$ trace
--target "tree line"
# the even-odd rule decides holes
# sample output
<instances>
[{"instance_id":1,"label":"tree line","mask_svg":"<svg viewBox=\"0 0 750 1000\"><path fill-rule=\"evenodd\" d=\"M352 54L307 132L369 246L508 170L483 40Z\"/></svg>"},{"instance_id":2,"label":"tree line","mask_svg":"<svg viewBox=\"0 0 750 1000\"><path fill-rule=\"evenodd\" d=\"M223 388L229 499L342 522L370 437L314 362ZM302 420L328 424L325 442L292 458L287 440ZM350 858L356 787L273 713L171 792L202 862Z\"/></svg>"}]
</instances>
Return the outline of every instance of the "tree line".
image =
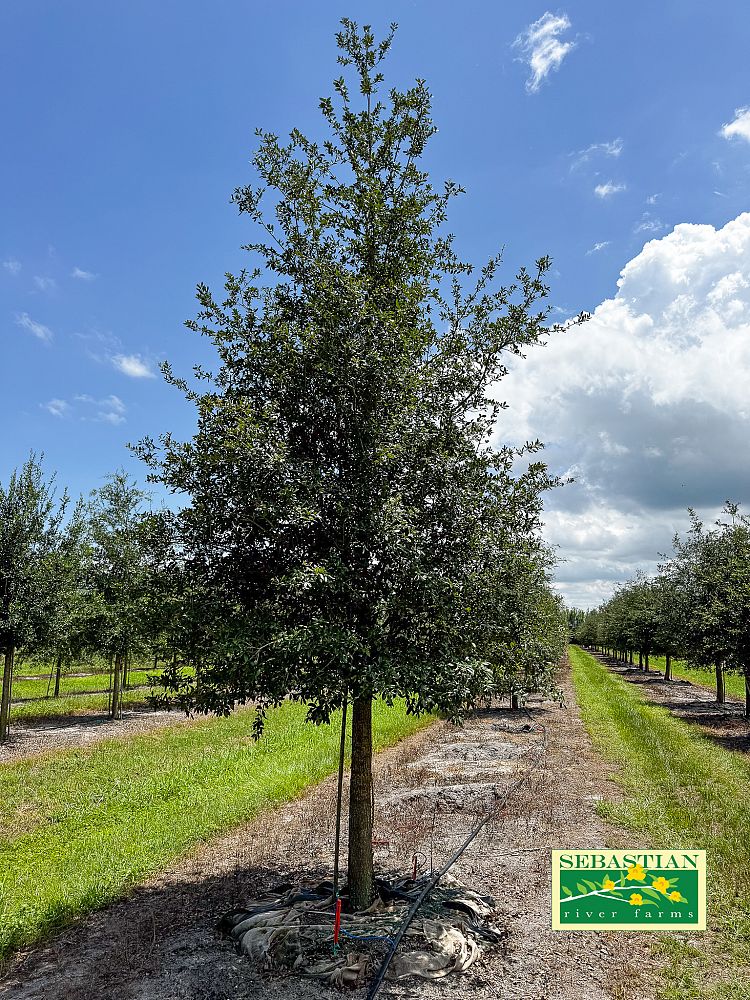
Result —
<instances>
[{"instance_id":1,"label":"tree line","mask_svg":"<svg viewBox=\"0 0 750 1000\"><path fill-rule=\"evenodd\" d=\"M570 612L569 619L574 640L633 663L635 653L640 667L648 671L652 654L665 656L665 680L671 679L672 662L677 657L686 659L690 666L715 671L717 702L725 701L724 674L728 671L743 674L745 682L745 715L750 718L750 518L741 512L737 504L728 501L721 517L708 528L691 509L689 531L674 537L672 556L664 561L653 576L640 575L619 587L611 598L596 609L586 612Z\"/></svg>"},{"instance_id":2,"label":"tree line","mask_svg":"<svg viewBox=\"0 0 750 1000\"><path fill-rule=\"evenodd\" d=\"M100 488L73 504L66 490L57 496L54 474L47 476L40 459L33 455L0 486L0 649L3 655L3 680L0 704L0 741L8 735L13 676L17 657L41 659L53 665L56 696L59 692L62 672L99 654L112 665L111 717L121 716L123 691L132 659L147 657L154 663L177 652L170 598L175 593L164 577L162 521L160 513L151 511L148 496L122 470L112 474Z\"/></svg>"}]
</instances>

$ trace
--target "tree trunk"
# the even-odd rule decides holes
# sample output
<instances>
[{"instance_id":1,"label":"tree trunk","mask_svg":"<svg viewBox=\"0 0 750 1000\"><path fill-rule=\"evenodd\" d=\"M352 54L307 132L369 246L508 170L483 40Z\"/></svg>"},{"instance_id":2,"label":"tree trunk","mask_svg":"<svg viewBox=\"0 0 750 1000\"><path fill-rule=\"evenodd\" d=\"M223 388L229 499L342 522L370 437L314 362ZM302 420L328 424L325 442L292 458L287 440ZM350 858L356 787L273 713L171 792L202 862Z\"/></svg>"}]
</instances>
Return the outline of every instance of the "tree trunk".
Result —
<instances>
[{"instance_id":1,"label":"tree trunk","mask_svg":"<svg viewBox=\"0 0 750 1000\"><path fill-rule=\"evenodd\" d=\"M349 807L348 864L348 883L350 903L354 910L363 909L370 905L373 885L373 858L372 845L373 823L372 800L373 793L372 776L372 698L360 697L353 700L351 766Z\"/></svg>"},{"instance_id":2,"label":"tree trunk","mask_svg":"<svg viewBox=\"0 0 750 1000\"><path fill-rule=\"evenodd\" d=\"M58 655L56 663L55 674L54 698L59 698L60 693L62 662L62 656Z\"/></svg>"},{"instance_id":3,"label":"tree trunk","mask_svg":"<svg viewBox=\"0 0 750 1000\"><path fill-rule=\"evenodd\" d=\"M671 666L671 654L667 651L665 661L665 667L664 680L668 681L672 679Z\"/></svg>"},{"instance_id":4,"label":"tree trunk","mask_svg":"<svg viewBox=\"0 0 750 1000\"><path fill-rule=\"evenodd\" d=\"M120 718L121 712L122 688L122 658L121 654L117 653L114 658L114 670L112 690L112 699L110 715L111 719L116 719Z\"/></svg>"},{"instance_id":5,"label":"tree trunk","mask_svg":"<svg viewBox=\"0 0 750 1000\"><path fill-rule=\"evenodd\" d=\"M512 692L511 695L510 704L511 710L515 710L519 709L520 705L520 701L519 696L516 692Z\"/></svg>"},{"instance_id":6,"label":"tree trunk","mask_svg":"<svg viewBox=\"0 0 750 1000\"><path fill-rule=\"evenodd\" d=\"M629 655L629 665L632 666L633 664L633 651L631 648Z\"/></svg>"},{"instance_id":7,"label":"tree trunk","mask_svg":"<svg viewBox=\"0 0 750 1000\"><path fill-rule=\"evenodd\" d=\"M645 654L644 660L644 664L645 670L647 673L649 670L649 654L648 650Z\"/></svg>"},{"instance_id":8,"label":"tree trunk","mask_svg":"<svg viewBox=\"0 0 750 1000\"><path fill-rule=\"evenodd\" d=\"M750 664L745 663L744 667L745 689L745 707L744 714L746 718L750 718Z\"/></svg>"},{"instance_id":9,"label":"tree trunk","mask_svg":"<svg viewBox=\"0 0 750 1000\"><path fill-rule=\"evenodd\" d=\"M642 669L643 665L643 658L642 653L639 649L638 660L638 665L639 669Z\"/></svg>"},{"instance_id":10,"label":"tree trunk","mask_svg":"<svg viewBox=\"0 0 750 1000\"><path fill-rule=\"evenodd\" d=\"M11 700L13 671L14 659L14 646L9 646L5 652L4 667L2 687L2 694L0 700L0 743L4 742L8 739L9 727L10 702Z\"/></svg>"},{"instance_id":11,"label":"tree trunk","mask_svg":"<svg viewBox=\"0 0 750 1000\"><path fill-rule=\"evenodd\" d=\"M723 662L717 662L715 665L716 689L716 702L722 705L725 701L725 684Z\"/></svg>"}]
</instances>

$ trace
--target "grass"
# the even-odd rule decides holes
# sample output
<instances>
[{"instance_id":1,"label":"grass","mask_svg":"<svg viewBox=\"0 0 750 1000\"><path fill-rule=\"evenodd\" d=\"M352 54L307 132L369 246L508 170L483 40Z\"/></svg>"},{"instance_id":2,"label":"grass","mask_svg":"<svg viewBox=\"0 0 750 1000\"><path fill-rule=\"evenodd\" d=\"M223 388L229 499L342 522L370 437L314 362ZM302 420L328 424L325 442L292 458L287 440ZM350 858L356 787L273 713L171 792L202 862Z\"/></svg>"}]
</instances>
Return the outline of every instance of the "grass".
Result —
<instances>
[{"instance_id":1,"label":"grass","mask_svg":"<svg viewBox=\"0 0 750 1000\"><path fill-rule=\"evenodd\" d=\"M109 674L91 674L81 677L62 675L60 691L62 695L68 694L107 691L109 683ZM14 680L13 684L12 695L13 700L31 698L46 698L48 687L49 677L44 677L38 680ZM130 670L129 675L129 685L142 685L147 684L148 675L154 674L153 670ZM48 690L54 691L54 677Z\"/></svg>"},{"instance_id":2,"label":"grass","mask_svg":"<svg viewBox=\"0 0 750 1000\"><path fill-rule=\"evenodd\" d=\"M674 678L686 680L701 687L709 689L715 693L716 689L715 678L715 672L711 669L690 668L684 660L672 660L672 673ZM735 673L726 672L724 676L725 684L725 695L744 701L745 693L745 684L743 675ZM665 667L665 656L650 656L650 669L664 671Z\"/></svg>"},{"instance_id":3,"label":"grass","mask_svg":"<svg viewBox=\"0 0 750 1000\"><path fill-rule=\"evenodd\" d=\"M340 719L320 728L304 722L305 707L289 702L269 714L264 737L255 744L250 738L251 714L242 710L229 717L178 725L126 740L107 741L85 750L70 750L0 766L0 801L4 802L0 827L0 956L36 940L79 915L114 900L201 841L253 817L262 810L291 799L335 770L338 757ZM373 725L376 749L386 747L431 721L407 715L402 703L375 705Z\"/></svg>"},{"instance_id":4,"label":"grass","mask_svg":"<svg viewBox=\"0 0 750 1000\"><path fill-rule=\"evenodd\" d=\"M43 699L12 705L10 711L11 722L33 722L58 717L67 717L96 714L101 715L107 714L108 696L104 694L83 694L66 697ZM136 706L146 707L146 699L149 693L149 688L123 691L123 708L130 709Z\"/></svg>"},{"instance_id":5,"label":"grass","mask_svg":"<svg viewBox=\"0 0 750 1000\"><path fill-rule=\"evenodd\" d=\"M719 748L662 707L647 703L636 688L614 675L584 651L572 646L570 652L575 688L584 722L597 748L618 766L619 780L627 795L623 802L602 804L601 812L609 818L644 835L644 846L708 850L708 932L701 936L699 949L681 935L664 935L655 946L661 957L660 979L662 1000L748 1000L750 996L750 842L746 833L750 827L750 763L741 755Z\"/></svg>"}]
</instances>

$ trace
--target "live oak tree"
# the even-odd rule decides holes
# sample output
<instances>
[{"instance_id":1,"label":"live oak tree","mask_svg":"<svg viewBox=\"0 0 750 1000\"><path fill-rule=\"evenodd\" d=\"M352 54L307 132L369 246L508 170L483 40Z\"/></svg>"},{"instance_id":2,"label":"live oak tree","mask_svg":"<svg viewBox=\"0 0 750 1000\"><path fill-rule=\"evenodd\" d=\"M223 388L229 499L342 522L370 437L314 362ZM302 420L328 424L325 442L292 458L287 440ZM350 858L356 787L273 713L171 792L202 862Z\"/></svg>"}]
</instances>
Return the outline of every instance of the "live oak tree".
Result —
<instances>
[{"instance_id":1,"label":"live oak tree","mask_svg":"<svg viewBox=\"0 0 750 1000\"><path fill-rule=\"evenodd\" d=\"M12 473L6 486L0 484L0 649L4 655L2 694L0 698L0 742L7 740L15 654L20 648L31 650L43 641L50 611L57 598L57 579L53 571L53 557L57 547L68 500L64 492L59 500L55 497L54 477L46 478L40 460L32 453L22 467Z\"/></svg>"},{"instance_id":2,"label":"live oak tree","mask_svg":"<svg viewBox=\"0 0 750 1000\"><path fill-rule=\"evenodd\" d=\"M149 582L147 537L148 523L147 494L138 487L122 469L109 476L105 484L93 493L89 506L91 549L88 562L88 584L91 590L92 606L90 617L92 644L111 658L113 665L112 694L110 712L112 719L121 716L123 690L129 658L144 643L147 630L144 610L148 602Z\"/></svg>"},{"instance_id":3,"label":"live oak tree","mask_svg":"<svg viewBox=\"0 0 750 1000\"><path fill-rule=\"evenodd\" d=\"M717 700L722 696L724 667L743 674L745 681L745 715L750 717L750 518L740 513L738 505L728 501L723 512L729 520L719 521L708 531L694 512L690 510L691 528L686 539L675 538L675 557L690 603L686 629L689 660L698 666L715 667L717 676Z\"/></svg>"},{"instance_id":4,"label":"live oak tree","mask_svg":"<svg viewBox=\"0 0 750 1000\"><path fill-rule=\"evenodd\" d=\"M40 651L51 659L54 665L54 697L59 697L62 669L84 656L90 639L88 634L92 609L90 589L87 583L88 559L90 553L89 528L85 503L80 499L57 534L54 545L49 555L49 581L48 600L43 628L39 638Z\"/></svg>"},{"instance_id":5,"label":"live oak tree","mask_svg":"<svg viewBox=\"0 0 750 1000\"><path fill-rule=\"evenodd\" d=\"M561 599L552 592L547 574L553 562L551 553L534 542L524 551L507 545L503 560L499 552L495 562L495 586L491 586L489 575L483 582L483 588L495 600L494 613L488 614L489 626L485 649L493 674L493 694L508 697L513 708L519 708L529 694L536 693L557 695L556 670L565 651L568 638L568 618Z\"/></svg>"},{"instance_id":6,"label":"live oak tree","mask_svg":"<svg viewBox=\"0 0 750 1000\"><path fill-rule=\"evenodd\" d=\"M258 732L266 709L288 697L306 703L310 721L323 722L349 698L353 706L347 875L352 906L368 904L372 885L372 699L404 697L410 711L441 710L455 717L493 680L488 660L491 625L498 606L485 582L497 573L497 561L536 533L543 491L553 484L544 465L532 458L523 474L514 471L518 452L489 444L502 407L489 388L505 374L504 353L517 354L546 334L547 257L503 287L498 285L499 255L475 274L456 254L445 224L449 202L462 191L453 181L435 189L419 162L434 131L428 87L419 79L411 89L384 91L380 66L394 34L377 43L370 29L345 20L337 37L340 62L350 75L334 81L334 96L320 101L327 137L317 142L295 129L286 142L262 130L253 162L259 182L236 190L232 201L264 234L245 248L255 258L249 270L227 276L223 301L199 284L200 315L187 326L211 339L219 358L216 372L197 367L190 383L165 366L165 376L196 405L198 429L192 440L146 439L135 449L151 465L151 476L189 501L171 517L176 567L191 598L191 630L203 664L197 680L173 670L164 676L166 695L191 710L224 713L248 699L256 702Z\"/></svg>"}]
</instances>

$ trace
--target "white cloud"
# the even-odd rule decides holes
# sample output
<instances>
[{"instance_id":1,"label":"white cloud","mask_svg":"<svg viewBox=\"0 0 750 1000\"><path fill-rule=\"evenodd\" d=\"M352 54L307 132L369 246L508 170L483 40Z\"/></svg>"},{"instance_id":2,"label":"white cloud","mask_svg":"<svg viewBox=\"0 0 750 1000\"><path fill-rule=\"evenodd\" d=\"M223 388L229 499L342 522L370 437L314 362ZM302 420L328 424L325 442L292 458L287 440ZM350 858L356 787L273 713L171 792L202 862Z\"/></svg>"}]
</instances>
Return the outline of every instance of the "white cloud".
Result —
<instances>
[{"instance_id":1,"label":"white cloud","mask_svg":"<svg viewBox=\"0 0 750 1000\"><path fill-rule=\"evenodd\" d=\"M57 287L57 283L55 279L47 276L34 276L34 282L38 289L43 292L51 292L55 291Z\"/></svg>"},{"instance_id":2,"label":"white cloud","mask_svg":"<svg viewBox=\"0 0 750 1000\"><path fill-rule=\"evenodd\" d=\"M593 144L584 149L570 154L573 159L570 170L574 170L587 163L593 158L596 158L601 156L615 158L620 156L624 147L624 140L619 137L611 141Z\"/></svg>"},{"instance_id":3,"label":"white cloud","mask_svg":"<svg viewBox=\"0 0 750 1000\"><path fill-rule=\"evenodd\" d=\"M109 423L116 425L124 422L126 409L124 402L117 396L112 394L99 399L87 394L74 396L75 401L90 406L95 409L94 420Z\"/></svg>"},{"instance_id":4,"label":"white cloud","mask_svg":"<svg viewBox=\"0 0 750 1000\"><path fill-rule=\"evenodd\" d=\"M647 197L646 202L647 204L652 206L656 204L658 199L661 197L661 193L656 193Z\"/></svg>"},{"instance_id":5,"label":"white cloud","mask_svg":"<svg viewBox=\"0 0 750 1000\"><path fill-rule=\"evenodd\" d=\"M720 133L723 137L729 139L736 138L740 138L750 142L750 107L736 109L735 113L735 117L731 122L723 124Z\"/></svg>"},{"instance_id":6,"label":"white cloud","mask_svg":"<svg viewBox=\"0 0 750 1000\"><path fill-rule=\"evenodd\" d=\"M97 276L95 273L82 269L76 266L71 273L71 277L85 281L93 281Z\"/></svg>"},{"instance_id":7,"label":"white cloud","mask_svg":"<svg viewBox=\"0 0 750 1000\"><path fill-rule=\"evenodd\" d=\"M59 418L62 418L70 414L71 409L70 405L66 400L54 398L44 404L40 404L40 406L48 411L52 415Z\"/></svg>"},{"instance_id":8,"label":"white cloud","mask_svg":"<svg viewBox=\"0 0 750 1000\"><path fill-rule=\"evenodd\" d=\"M135 354L130 355L118 354L111 357L111 362L116 369L127 376L135 378L154 378L155 374L148 362L139 355Z\"/></svg>"},{"instance_id":9,"label":"white cloud","mask_svg":"<svg viewBox=\"0 0 750 1000\"><path fill-rule=\"evenodd\" d=\"M9 259L2 262L2 267L12 275L14 276L18 274L22 267L21 263L17 260L13 259Z\"/></svg>"},{"instance_id":10,"label":"white cloud","mask_svg":"<svg viewBox=\"0 0 750 1000\"><path fill-rule=\"evenodd\" d=\"M600 303L587 323L550 337L548 345L511 364L511 374L498 386L498 395L511 405L503 415L502 440L515 443L539 437L547 443L546 459L555 471L572 474L576 482L549 495L546 534L567 559L557 577L568 599L592 605L638 568L654 569L661 553L669 553L674 530L686 530L689 504L713 519L727 497L750 506L750 213L744 213L718 230L709 225L682 224L660 239L652 239L622 270L615 296Z\"/></svg>"},{"instance_id":11,"label":"white cloud","mask_svg":"<svg viewBox=\"0 0 750 1000\"><path fill-rule=\"evenodd\" d=\"M605 248L610 245L610 241L603 241L595 243L587 252L586 250L586 255L591 255L599 252Z\"/></svg>"},{"instance_id":12,"label":"white cloud","mask_svg":"<svg viewBox=\"0 0 750 1000\"><path fill-rule=\"evenodd\" d=\"M566 14L554 15L547 11L542 17L533 23L515 39L513 46L520 50L531 71L531 75L526 84L527 92L536 93L545 79L551 72L559 69L566 55L576 46L572 41L561 41L559 36L570 29L571 23Z\"/></svg>"},{"instance_id":13,"label":"white cloud","mask_svg":"<svg viewBox=\"0 0 750 1000\"><path fill-rule=\"evenodd\" d=\"M32 320L28 313L24 312L16 317L16 323L42 341L48 343L52 341L54 335L51 329L45 325Z\"/></svg>"},{"instance_id":14,"label":"white cloud","mask_svg":"<svg viewBox=\"0 0 750 1000\"><path fill-rule=\"evenodd\" d=\"M634 234L644 233L655 234L663 231L665 228L664 224L657 218L651 216L647 211L638 223L634 226Z\"/></svg>"},{"instance_id":15,"label":"white cloud","mask_svg":"<svg viewBox=\"0 0 750 1000\"><path fill-rule=\"evenodd\" d=\"M626 185L623 183L614 183L611 181L605 182L607 183L597 185L594 189L594 193L600 198L605 199L615 194L626 190Z\"/></svg>"}]
</instances>

